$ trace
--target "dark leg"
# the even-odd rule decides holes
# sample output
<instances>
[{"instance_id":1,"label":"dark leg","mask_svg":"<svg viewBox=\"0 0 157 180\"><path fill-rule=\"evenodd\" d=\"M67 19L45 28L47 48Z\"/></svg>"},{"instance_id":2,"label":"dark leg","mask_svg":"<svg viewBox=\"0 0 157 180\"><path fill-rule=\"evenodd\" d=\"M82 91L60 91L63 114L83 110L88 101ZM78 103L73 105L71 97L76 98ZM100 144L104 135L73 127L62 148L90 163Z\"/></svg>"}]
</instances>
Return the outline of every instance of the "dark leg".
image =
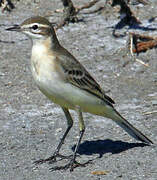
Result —
<instances>
[{"instance_id":1,"label":"dark leg","mask_svg":"<svg viewBox=\"0 0 157 180\"><path fill-rule=\"evenodd\" d=\"M66 117L68 126L63 136L60 141L60 142L55 151L53 155L50 157L46 159L41 159L37 161L35 161L35 164L38 164L47 162L51 163L56 162L56 158L59 157L63 159L71 157L69 156L67 157L59 154L59 152L63 144L66 137L70 130L73 125L73 120L68 110L68 109L62 107L63 110Z\"/></svg>"},{"instance_id":2,"label":"dark leg","mask_svg":"<svg viewBox=\"0 0 157 180\"><path fill-rule=\"evenodd\" d=\"M57 147L55 153L54 151L54 156L57 155L58 155L62 145L63 145L65 139L70 130L73 125L73 121L71 116L68 110L69 109L63 108L62 108L65 114L67 121L68 126L63 136L60 141L59 145Z\"/></svg>"},{"instance_id":3,"label":"dark leg","mask_svg":"<svg viewBox=\"0 0 157 180\"><path fill-rule=\"evenodd\" d=\"M79 124L80 134L77 144L75 148L74 153L70 161L67 165L58 167L58 166L51 168L52 171L57 170L65 170L69 168L70 168L70 171L73 171L73 169L79 166L83 166L83 167L91 161L89 161L83 164L78 163L75 159L76 159L76 155L80 144L84 133L85 131L85 127L84 123L81 109L78 107L77 107L76 111L77 111L79 118Z\"/></svg>"},{"instance_id":4,"label":"dark leg","mask_svg":"<svg viewBox=\"0 0 157 180\"><path fill-rule=\"evenodd\" d=\"M80 144L84 133L85 131L85 127L83 119L82 113L80 108L75 109L77 110L78 115L79 119L79 123L80 135L76 146L75 149L72 160L71 159L70 166L70 171L74 171L73 170L75 166L74 164L76 164L76 166L80 164L75 161L76 157L76 154L78 150Z\"/></svg>"}]
</instances>

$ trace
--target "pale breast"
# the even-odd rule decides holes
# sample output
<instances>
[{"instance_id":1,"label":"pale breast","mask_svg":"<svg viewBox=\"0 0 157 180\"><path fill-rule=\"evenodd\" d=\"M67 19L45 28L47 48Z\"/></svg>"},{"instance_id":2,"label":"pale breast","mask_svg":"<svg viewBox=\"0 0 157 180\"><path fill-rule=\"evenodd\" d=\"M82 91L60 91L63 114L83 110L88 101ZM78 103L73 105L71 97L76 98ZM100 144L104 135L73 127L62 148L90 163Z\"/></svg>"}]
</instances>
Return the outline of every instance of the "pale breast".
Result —
<instances>
[{"instance_id":1,"label":"pale breast","mask_svg":"<svg viewBox=\"0 0 157 180\"><path fill-rule=\"evenodd\" d=\"M31 66L33 77L36 83L39 88L48 98L57 103L58 101L62 101L63 98L61 93L61 89L64 89L60 86L65 83L65 78L63 70L60 64L59 65L59 61L57 58L53 53L54 52L49 53L45 47L45 46L42 45L41 44L34 46L33 47L32 49Z\"/></svg>"},{"instance_id":2,"label":"pale breast","mask_svg":"<svg viewBox=\"0 0 157 180\"><path fill-rule=\"evenodd\" d=\"M31 62L33 76L35 76L35 79L40 79L45 76L45 78L54 78L52 77L48 77L53 75L52 74L56 72L56 65L57 67L56 56L52 54L54 53L52 52L50 53L45 45L41 43L40 43L38 44L37 44L32 47L32 51Z\"/></svg>"}]
</instances>

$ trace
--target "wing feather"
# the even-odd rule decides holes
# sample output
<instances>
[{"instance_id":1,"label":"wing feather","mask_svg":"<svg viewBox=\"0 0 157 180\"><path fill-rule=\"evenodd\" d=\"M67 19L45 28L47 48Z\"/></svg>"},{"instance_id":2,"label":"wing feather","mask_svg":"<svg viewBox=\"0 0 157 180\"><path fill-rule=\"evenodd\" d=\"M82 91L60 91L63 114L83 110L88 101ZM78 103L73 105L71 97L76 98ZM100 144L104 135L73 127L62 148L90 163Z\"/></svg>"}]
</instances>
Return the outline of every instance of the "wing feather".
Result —
<instances>
[{"instance_id":1,"label":"wing feather","mask_svg":"<svg viewBox=\"0 0 157 180\"><path fill-rule=\"evenodd\" d=\"M69 82L74 85L91 93L104 100L107 104L112 105L110 104L114 104L114 101L104 93L99 85L92 77L89 73L83 70L83 71L75 69L71 70L66 70L66 75L68 82Z\"/></svg>"},{"instance_id":2,"label":"wing feather","mask_svg":"<svg viewBox=\"0 0 157 180\"><path fill-rule=\"evenodd\" d=\"M115 102L108 96L107 96L101 88L100 86L95 80L86 70L75 58L75 57L70 54L66 49L63 48L58 51L58 58L57 58L63 69L65 77L66 77L67 81L75 86L79 87L79 88L84 90L96 96L106 102L108 105L113 106L113 105Z\"/></svg>"}]
</instances>

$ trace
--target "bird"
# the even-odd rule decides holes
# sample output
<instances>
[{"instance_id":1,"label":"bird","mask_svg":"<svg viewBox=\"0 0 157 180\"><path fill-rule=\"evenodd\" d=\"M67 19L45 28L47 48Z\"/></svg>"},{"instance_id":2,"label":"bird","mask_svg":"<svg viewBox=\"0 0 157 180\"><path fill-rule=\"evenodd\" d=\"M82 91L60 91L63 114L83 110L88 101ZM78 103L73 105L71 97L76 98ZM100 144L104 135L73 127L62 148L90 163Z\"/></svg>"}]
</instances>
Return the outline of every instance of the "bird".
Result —
<instances>
[{"instance_id":1,"label":"bird","mask_svg":"<svg viewBox=\"0 0 157 180\"><path fill-rule=\"evenodd\" d=\"M130 135L137 140L149 145L153 144L153 142L124 118L120 114L114 107L114 101L110 98L96 81L85 68L69 51L62 47L58 39L53 25L45 17L39 16L35 16L27 19L19 25L15 25L6 29L6 30L11 31L21 32L28 36L32 43L31 62L31 69L34 80L40 91L50 100L54 103L59 105L62 109L65 115L67 122L67 127L59 143L52 156L46 159L41 159L34 162L37 164L48 162L56 162L58 158L68 158L68 163L63 166L56 166L54 170L66 169L70 169L72 171L79 166L85 166L85 164L82 164L76 161L77 153L80 144L85 131L85 125L83 117L83 113L86 112L96 115L111 119L122 128ZM79 126L79 138L76 144L73 154L69 156L64 156L59 153L62 146L64 142L66 137L73 125L73 120L69 110L75 110L78 116Z\"/></svg>"}]
</instances>

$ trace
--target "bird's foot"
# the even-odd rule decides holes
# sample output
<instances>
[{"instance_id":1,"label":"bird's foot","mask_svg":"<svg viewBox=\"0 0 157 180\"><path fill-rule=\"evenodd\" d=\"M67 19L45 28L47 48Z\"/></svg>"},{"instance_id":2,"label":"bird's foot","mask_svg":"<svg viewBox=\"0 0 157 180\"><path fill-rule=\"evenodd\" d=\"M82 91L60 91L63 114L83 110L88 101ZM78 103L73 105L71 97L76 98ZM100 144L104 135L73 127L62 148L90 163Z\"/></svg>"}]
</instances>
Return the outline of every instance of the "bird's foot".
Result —
<instances>
[{"instance_id":1,"label":"bird's foot","mask_svg":"<svg viewBox=\"0 0 157 180\"><path fill-rule=\"evenodd\" d=\"M52 168L49 169L52 171L61 170L65 170L70 169L71 172L72 170L73 172L74 168L79 167L84 167L88 164L91 163L91 160L88 161L84 163L78 163L76 160L72 159L71 159L69 163L63 166L56 166Z\"/></svg>"},{"instance_id":2,"label":"bird's foot","mask_svg":"<svg viewBox=\"0 0 157 180\"><path fill-rule=\"evenodd\" d=\"M54 155L48 158L44 159L40 159L34 162L36 165L39 164L47 163L48 162L50 164L57 162L57 157L58 158L60 158L58 161L62 160L63 159L72 159L70 158L74 155L65 156L58 153L54 153Z\"/></svg>"}]
</instances>

